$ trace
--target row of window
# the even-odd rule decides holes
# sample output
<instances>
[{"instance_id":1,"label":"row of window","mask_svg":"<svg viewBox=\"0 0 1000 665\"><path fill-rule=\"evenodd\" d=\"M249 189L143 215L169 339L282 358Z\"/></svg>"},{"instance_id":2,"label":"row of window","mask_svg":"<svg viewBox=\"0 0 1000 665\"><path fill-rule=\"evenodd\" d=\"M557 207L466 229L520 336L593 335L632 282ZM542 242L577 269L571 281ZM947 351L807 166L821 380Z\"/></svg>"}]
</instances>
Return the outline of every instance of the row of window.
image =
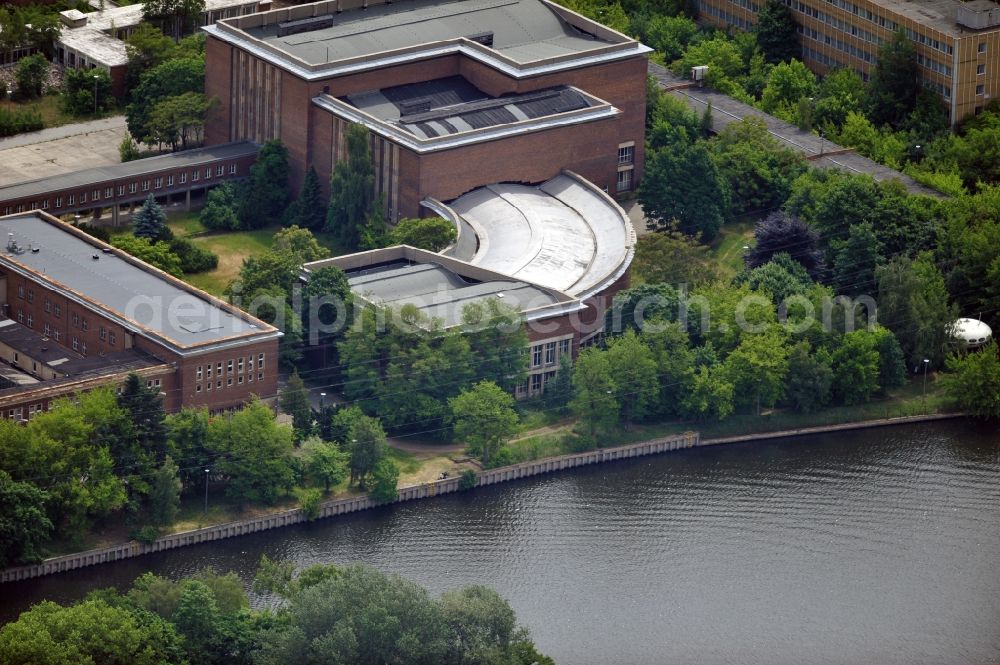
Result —
<instances>
[{"instance_id":1,"label":"row of window","mask_svg":"<svg viewBox=\"0 0 1000 665\"><path fill-rule=\"evenodd\" d=\"M34 414L43 412L47 409L42 402L37 404L32 404L27 406L27 419L30 419ZM22 420L25 412L24 407L16 407L8 410L8 418L17 421ZM162 384L161 379L151 379L147 381L147 388L159 388ZM123 392L123 387L119 385L116 389L116 393L120 396Z\"/></svg>"},{"instance_id":2,"label":"row of window","mask_svg":"<svg viewBox=\"0 0 1000 665\"><path fill-rule=\"evenodd\" d=\"M936 61L923 55L918 53L917 56L918 64L923 67L930 70L951 78L953 71L952 67Z\"/></svg>"},{"instance_id":3,"label":"row of window","mask_svg":"<svg viewBox=\"0 0 1000 665\"><path fill-rule=\"evenodd\" d=\"M565 339L537 344L531 347L531 367L534 368L557 364L560 354L569 354L571 347L571 339Z\"/></svg>"},{"instance_id":4,"label":"row of window","mask_svg":"<svg viewBox=\"0 0 1000 665\"><path fill-rule=\"evenodd\" d=\"M549 371L549 372L533 374L516 387L515 394L517 398L539 394L544 392L544 386L556 376L557 371Z\"/></svg>"},{"instance_id":5,"label":"row of window","mask_svg":"<svg viewBox=\"0 0 1000 665\"><path fill-rule=\"evenodd\" d=\"M859 38L866 42L881 45L884 41L882 38L868 31L851 24L806 3L798 0L788 0L788 6L794 11L800 13L832 26L845 33Z\"/></svg>"},{"instance_id":6,"label":"row of window","mask_svg":"<svg viewBox=\"0 0 1000 665\"><path fill-rule=\"evenodd\" d=\"M872 53L864 49L838 39L817 30L809 26L800 25L796 28L800 34L808 38L823 44L829 45L836 49L866 62L872 65L876 60L876 56Z\"/></svg>"},{"instance_id":7,"label":"row of window","mask_svg":"<svg viewBox=\"0 0 1000 665\"><path fill-rule=\"evenodd\" d=\"M254 380L254 374L249 373L245 375L239 375L236 379L237 385L243 385L245 381L251 384ZM206 392L210 391L214 388L212 381L208 381L203 385ZM228 377L225 381L225 387L232 387L234 384L234 377ZM215 384L216 389L220 390L224 388L222 380L217 380ZM203 387L201 383L196 384L196 393L202 393ZM264 372L258 372L256 376L259 381L264 379Z\"/></svg>"},{"instance_id":8,"label":"row of window","mask_svg":"<svg viewBox=\"0 0 1000 665\"><path fill-rule=\"evenodd\" d=\"M89 195L91 202L99 202L102 197L102 190L98 188L90 192L84 191L66 195L66 205L72 207L78 204L87 204ZM127 184L128 194L136 194L141 187L141 192L149 192L152 184L152 189L162 189L164 185L164 176L159 176L150 180L134 181ZM105 187L103 191L103 198L108 199L114 198L116 188L118 197L125 196L126 184L119 184L115 187ZM28 210L40 209L45 210L49 209L51 199L46 198L39 202L28 203ZM20 204L16 206L5 206L4 215L25 212L25 204ZM202 176L202 169L193 169L190 173L191 182L198 182ZM189 175L187 171L179 173L176 177L181 185L187 184ZM62 195L54 197L54 209L62 209L64 200ZM165 176L166 188L175 186L175 174ZM214 170L215 176L222 177L225 173L225 165L217 165ZM207 180L213 178L213 167L205 167L203 177ZM229 174L234 176L237 172L237 163L229 163Z\"/></svg>"},{"instance_id":9,"label":"row of window","mask_svg":"<svg viewBox=\"0 0 1000 665\"><path fill-rule=\"evenodd\" d=\"M753 29L753 24L742 17L731 14L722 9L710 4L700 4L698 8L699 12L713 16L730 25L735 26L745 31L749 31Z\"/></svg>"},{"instance_id":10,"label":"row of window","mask_svg":"<svg viewBox=\"0 0 1000 665\"><path fill-rule=\"evenodd\" d=\"M256 380L264 380L265 354L260 352L255 359L253 355L231 359L225 362L225 387L230 387L234 385L234 374L237 385L243 385L245 381L249 383L254 381L256 369ZM215 389L223 389L224 363L220 361L215 364L199 365L195 371L196 386L195 393L201 393L203 389L202 381L204 381L204 391L211 391L213 387L213 370L215 375Z\"/></svg>"}]
</instances>

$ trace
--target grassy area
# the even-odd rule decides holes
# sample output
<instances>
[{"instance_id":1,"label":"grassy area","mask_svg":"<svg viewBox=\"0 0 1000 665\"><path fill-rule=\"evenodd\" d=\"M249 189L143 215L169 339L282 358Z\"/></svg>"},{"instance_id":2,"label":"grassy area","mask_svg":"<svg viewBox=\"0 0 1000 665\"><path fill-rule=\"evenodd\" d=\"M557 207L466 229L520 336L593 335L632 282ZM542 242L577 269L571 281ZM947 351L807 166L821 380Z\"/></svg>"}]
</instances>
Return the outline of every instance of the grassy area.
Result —
<instances>
[{"instance_id":1,"label":"grassy area","mask_svg":"<svg viewBox=\"0 0 1000 665\"><path fill-rule=\"evenodd\" d=\"M209 231L202 225L197 212L170 212L168 216L168 226L175 235L188 237L196 244L218 255L219 259L218 267L213 271L185 276L185 280L198 288L215 295L221 295L230 282L237 277L244 259L264 253L271 248L274 234L280 230L280 226L273 226L247 231L219 232ZM342 253L331 233L315 233L316 239L334 255Z\"/></svg>"},{"instance_id":2,"label":"grassy area","mask_svg":"<svg viewBox=\"0 0 1000 665\"><path fill-rule=\"evenodd\" d=\"M121 113L117 109L95 115L91 114L83 116L74 116L64 112L61 107L59 95L49 94L30 101L14 101L0 100L0 107L13 111L31 110L37 112L41 117L46 128L79 122L84 122L100 118L112 116Z\"/></svg>"},{"instance_id":3,"label":"grassy area","mask_svg":"<svg viewBox=\"0 0 1000 665\"><path fill-rule=\"evenodd\" d=\"M743 220L724 225L711 245L711 255L716 261L720 277L728 281L744 268L744 246L748 245L753 238L754 222Z\"/></svg>"}]
</instances>

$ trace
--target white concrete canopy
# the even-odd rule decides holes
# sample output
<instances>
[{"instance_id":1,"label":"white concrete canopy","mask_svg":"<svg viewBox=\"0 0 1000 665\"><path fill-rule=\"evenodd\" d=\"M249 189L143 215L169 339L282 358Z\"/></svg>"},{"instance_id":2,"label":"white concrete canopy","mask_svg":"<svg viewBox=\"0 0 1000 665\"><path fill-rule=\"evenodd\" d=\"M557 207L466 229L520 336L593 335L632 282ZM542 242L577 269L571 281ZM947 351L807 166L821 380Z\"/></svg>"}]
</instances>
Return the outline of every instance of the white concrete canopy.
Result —
<instances>
[{"instance_id":1,"label":"white concrete canopy","mask_svg":"<svg viewBox=\"0 0 1000 665\"><path fill-rule=\"evenodd\" d=\"M554 288L582 299L607 287L625 272L634 255L635 233L626 213L606 194L584 179L567 171L536 187L514 184L496 184L474 190L453 201L446 209L452 211L473 230L478 241L478 248L470 263L528 282Z\"/></svg>"}]
</instances>

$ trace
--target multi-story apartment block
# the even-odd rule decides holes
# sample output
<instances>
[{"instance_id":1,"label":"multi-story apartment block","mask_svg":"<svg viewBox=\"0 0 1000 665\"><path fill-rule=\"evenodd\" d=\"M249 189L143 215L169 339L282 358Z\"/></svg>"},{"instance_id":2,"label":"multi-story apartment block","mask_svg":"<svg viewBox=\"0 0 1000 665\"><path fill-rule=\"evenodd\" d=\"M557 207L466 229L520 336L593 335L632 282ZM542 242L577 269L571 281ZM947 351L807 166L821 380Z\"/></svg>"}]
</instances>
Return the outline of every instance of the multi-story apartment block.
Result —
<instances>
[{"instance_id":1,"label":"multi-story apartment block","mask_svg":"<svg viewBox=\"0 0 1000 665\"><path fill-rule=\"evenodd\" d=\"M834 68L849 67L858 71L866 81L875 64L879 48L899 28L904 28L917 49L921 81L928 88L939 94L947 106L952 123L979 112L1000 89L1000 5L990 0L973 0L966 2L955 0L783 0L791 8L797 23L804 62L817 73L824 73ZM753 27L764 0L699 0L699 21L719 27L732 26L747 30Z\"/></svg>"}]
</instances>

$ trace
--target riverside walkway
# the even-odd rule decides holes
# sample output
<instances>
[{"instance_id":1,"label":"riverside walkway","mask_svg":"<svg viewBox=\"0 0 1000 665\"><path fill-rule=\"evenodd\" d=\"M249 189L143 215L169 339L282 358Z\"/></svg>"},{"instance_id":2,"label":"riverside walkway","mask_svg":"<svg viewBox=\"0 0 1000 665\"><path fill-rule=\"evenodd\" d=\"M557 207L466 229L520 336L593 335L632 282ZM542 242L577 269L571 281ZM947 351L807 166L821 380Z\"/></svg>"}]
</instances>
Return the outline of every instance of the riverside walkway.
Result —
<instances>
[{"instance_id":1,"label":"riverside walkway","mask_svg":"<svg viewBox=\"0 0 1000 665\"><path fill-rule=\"evenodd\" d=\"M717 133L721 131L728 125L748 117L756 117L764 122L770 134L782 143L804 155L813 165L823 168L836 168L846 172L869 174L878 181L899 179L910 193L938 197L943 196L940 192L920 184L907 175L887 167L859 154L850 148L845 148L815 134L802 130L791 124L731 97L706 87L701 87L677 76L659 64L650 62L648 70L664 91L686 103L693 110L702 115L710 102L712 107L712 130Z\"/></svg>"}]
</instances>

